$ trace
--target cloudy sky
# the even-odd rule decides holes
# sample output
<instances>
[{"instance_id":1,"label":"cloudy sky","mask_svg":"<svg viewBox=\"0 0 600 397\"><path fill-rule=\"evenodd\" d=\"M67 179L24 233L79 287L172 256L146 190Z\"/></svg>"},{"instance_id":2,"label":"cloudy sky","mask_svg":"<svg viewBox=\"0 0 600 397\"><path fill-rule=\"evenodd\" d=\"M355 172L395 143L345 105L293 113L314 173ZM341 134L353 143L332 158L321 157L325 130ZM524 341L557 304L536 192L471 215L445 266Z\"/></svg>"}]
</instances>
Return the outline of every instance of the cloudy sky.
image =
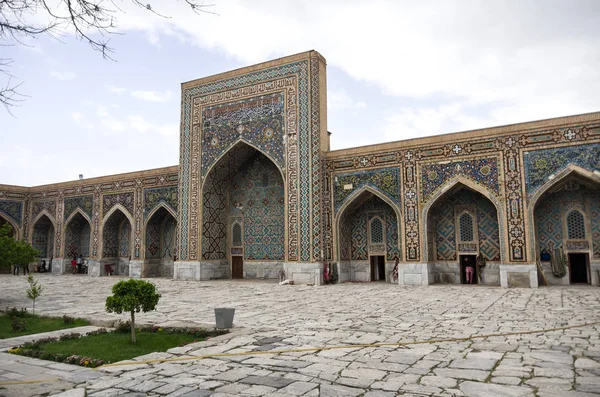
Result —
<instances>
[{"instance_id":1,"label":"cloudy sky","mask_svg":"<svg viewBox=\"0 0 600 397\"><path fill-rule=\"evenodd\" d=\"M103 60L101 55L73 36L43 37L2 49L0 57L13 59L12 74L26 100L12 110L14 117L0 108L0 183L28 186L72 180L83 174L86 178L174 165L179 163L180 83L314 48L328 60L328 129L332 132L331 149L337 149L595 111L600 110L600 0L449 1L255 0L214 0L210 10L217 14L193 14L182 0L148 0L157 11L171 18L160 18L123 0L118 18L120 34L110 37L115 61ZM0 76L0 84L6 84L5 76Z\"/></svg>"}]
</instances>

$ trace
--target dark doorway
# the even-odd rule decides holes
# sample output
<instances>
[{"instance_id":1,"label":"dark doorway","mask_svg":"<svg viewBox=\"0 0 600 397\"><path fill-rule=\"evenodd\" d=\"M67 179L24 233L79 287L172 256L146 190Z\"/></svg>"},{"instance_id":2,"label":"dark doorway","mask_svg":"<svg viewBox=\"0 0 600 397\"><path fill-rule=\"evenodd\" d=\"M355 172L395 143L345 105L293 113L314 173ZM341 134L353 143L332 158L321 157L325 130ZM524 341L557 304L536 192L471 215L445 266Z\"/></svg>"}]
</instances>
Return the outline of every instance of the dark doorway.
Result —
<instances>
[{"instance_id":1,"label":"dark doorway","mask_svg":"<svg viewBox=\"0 0 600 397\"><path fill-rule=\"evenodd\" d=\"M372 281L385 281L385 256L370 256L371 280Z\"/></svg>"},{"instance_id":2,"label":"dark doorway","mask_svg":"<svg viewBox=\"0 0 600 397\"><path fill-rule=\"evenodd\" d=\"M243 257L241 256L232 256L232 279L243 279Z\"/></svg>"},{"instance_id":3,"label":"dark doorway","mask_svg":"<svg viewBox=\"0 0 600 397\"><path fill-rule=\"evenodd\" d=\"M588 253L569 253L568 256L570 271L570 283L589 283L588 278Z\"/></svg>"},{"instance_id":4,"label":"dark doorway","mask_svg":"<svg viewBox=\"0 0 600 397\"><path fill-rule=\"evenodd\" d=\"M476 255L461 255L459 260L460 264L460 274L461 284L478 284L478 279L476 265ZM471 282L468 282L467 277L467 267L472 268L473 273Z\"/></svg>"}]
</instances>

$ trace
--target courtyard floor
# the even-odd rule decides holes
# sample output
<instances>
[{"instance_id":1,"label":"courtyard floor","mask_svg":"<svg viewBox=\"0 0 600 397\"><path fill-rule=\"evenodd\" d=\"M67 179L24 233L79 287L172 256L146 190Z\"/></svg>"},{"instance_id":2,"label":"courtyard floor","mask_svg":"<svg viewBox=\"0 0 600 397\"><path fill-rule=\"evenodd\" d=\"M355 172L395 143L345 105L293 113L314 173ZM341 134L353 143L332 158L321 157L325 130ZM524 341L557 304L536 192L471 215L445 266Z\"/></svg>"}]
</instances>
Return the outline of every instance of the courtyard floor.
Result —
<instances>
[{"instance_id":1,"label":"courtyard floor","mask_svg":"<svg viewBox=\"0 0 600 397\"><path fill-rule=\"evenodd\" d=\"M30 396L56 393L75 387L61 396L83 396L85 387L88 396L231 396L235 395L272 396L512 396L573 397L600 396L600 288L587 286L517 289L459 286L403 287L383 283L345 284L329 286L280 286L276 283L260 281L230 281L186 282L152 278L162 296L156 311L137 315L137 321L158 325L189 324L214 324L214 307L236 308L233 332L211 340L144 357L139 360L167 358L175 361L116 366L93 370L25 358L0 353L0 395ZM93 278L79 275L54 276L42 274L38 278L45 289L36 304L36 313L85 317L98 324L128 317L104 312L104 303L118 277ZM0 307L31 307L25 295L27 284L24 276L0 275ZM596 324L547 332L489 336L484 338L394 346L359 347L327 350L290 351L295 349L424 341L557 328L590 323ZM177 361L181 357L208 356L202 359ZM10 383L39 379L37 383ZM256 354L283 350L280 354ZM228 356L210 356L222 353L236 353Z\"/></svg>"}]
</instances>

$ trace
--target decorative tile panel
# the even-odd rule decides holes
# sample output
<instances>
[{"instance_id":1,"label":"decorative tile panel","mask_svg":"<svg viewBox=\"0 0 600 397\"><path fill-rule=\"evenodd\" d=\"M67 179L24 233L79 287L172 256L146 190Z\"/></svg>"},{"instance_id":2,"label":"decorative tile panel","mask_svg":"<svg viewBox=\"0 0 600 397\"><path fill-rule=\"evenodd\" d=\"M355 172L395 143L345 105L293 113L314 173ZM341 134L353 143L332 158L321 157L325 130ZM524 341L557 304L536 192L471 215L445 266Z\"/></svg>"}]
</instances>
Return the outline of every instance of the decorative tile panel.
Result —
<instances>
[{"instance_id":1,"label":"decorative tile panel","mask_svg":"<svg viewBox=\"0 0 600 397\"><path fill-rule=\"evenodd\" d=\"M398 168L386 168L381 169L344 174L339 174L334 176L334 181L337 180L334 184L334 193L335 211L337 212L348 197L354 192L365 186L371 186L382 192L395 203L400 203L400 177Z\"/></svg>"},{"instance_id":2,"label":"decorative tile panel","mask_svg":"<svg viewBox=\"0 0 600 397\"><path fill-rule=\"evenodd\" d=\"M444 186L447 181L457 176L462 176L474 182L479 185L483 186L496 195L499 195L498 174L499 176L498 162L498 158L483 158L470 160L429 164L423 165L421 169L421 200L426 203L431 197L435 191Z\"/></svg>"},{"instance_id":3,"label":"decorative tile panel","mask_svg":"<svg viewBox=\"0 0 600 397\"><path fill-rule=\"evenodd\" d=\"M600 171L600 144L568 146L563 147L531 151L523 155L525 167L525 173L527 193L529 197L540 187L547 181L549 176L558 172L565 168L570 164L574 164L591 171L597 170Z\"/></svg>"},{"instance_id":4,"label":"decorative tile panel","mask_svg":"<svg viewBox=\"0 0 600 397\"><path fill-rule=\"evenodd\" d=\"M148 216L154 208L161 203L164 203L172 209L176 214L178 206L178 190L177 186L167 186L158 188L144 189L144 218L147 218Z\"/></svg>"},{"instance_id":5,"label":"decorative tile panel","mask_svg":"<svg viewBox=\"0 0 600 397\"><path fill-rule=\"evenodd\" d=\"M103 218L116 204L121 204L124 208L128 210L130 215L134 215L134 196L133 192L123 192L125 193L110 194L106 194L102 196L103 204Z\"/></svg>"},{"instance_id":6,"label":"decorative tile panel","mask_svg":"<svg viewBox=\"0 0 600 397\"><path fill-rule=\"evenodd\" d=\"M17 224L20 226L22 225L23 209L23 202L21 201L4 200L0 200L0 213L9 217Z\"/></svg>"},{"instance_id":7,"label":"decorative tile panel","mask_svg":"<svg viewBox=\"0 0 600 397\"><path fill-rule=\"evenodd\" d=\"M34 219L44 210L45 210L51 215L56 218L56 201L54 200L49 200L47 201L39 201L33 202L32 207L32 216L31 214L32 219Z\"/></svg>"},{"instance_id":8,"label":"decorative tile panel","mask_svg":"<svg viewBox=\"0 0 600 397\"><path fill-rule=\"evenodd\" d=\"M93 217L93 195L85 195L87 196L65 197L64 200L64 212L63 219L65 220L69 218L74 211L78 208L80 209L91 218Z\"/></svg>"}]
</instances>

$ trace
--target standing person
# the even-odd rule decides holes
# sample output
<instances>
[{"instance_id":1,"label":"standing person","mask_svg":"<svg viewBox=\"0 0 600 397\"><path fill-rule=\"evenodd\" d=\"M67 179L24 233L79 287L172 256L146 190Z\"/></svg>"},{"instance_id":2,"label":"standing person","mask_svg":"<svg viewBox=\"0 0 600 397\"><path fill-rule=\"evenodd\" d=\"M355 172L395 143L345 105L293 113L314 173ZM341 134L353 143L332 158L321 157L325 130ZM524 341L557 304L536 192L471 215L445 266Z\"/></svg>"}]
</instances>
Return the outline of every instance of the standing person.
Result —
<instances>
[{"instance_id":1,"label":"standing person","mask_svg":"<svg viewBox=\"0 0 600 397\"><path fill-rule=\"evenodd\" d=\"M394 283L398 281L398 272L399 258L397 254L395 254L393 260L394 258L395 263L392 276L392 282L394 282Z\"/></svg>"},{"instance_id":2,"label":"standing person","mask_svg":"<svg viewBox=\"0 0 600 397\"><path fill-rule=\"evenodd\" d=\"M72 268L72 274L76 274L77 272L77 260L76 256L74 256L71 262Z\"/></svg>"},{"instance_id":3,"label":"standing person","mask_svg":"<svg viewBox=\"0 0 600 397\"><path fill-rule=\"evenodd\" d=\"M474 268L474 264L469 255L465 259L465 265L466 279L466 283L471 284L473 283Z\"/></svg>"},{"instance_id":4,"label":"standing person","mask_svg":"<svg viewBox=\"0 0 600 397\"><path fill-rule=\"evenodd\" d=\"M24 275L29 274L29 265L28 263L23 265L23 273Z\"/></svg>"},{"instance_id":5,"label":"standing person","mask_svg":"<svg viewBox=\"0 0 600 397\"><path fill-rule=\"evenodd\" d=\"M52 266L53 256L51 256L49 260L48 267L48 272L52 272Z\"/></svg>"},{"instance_id":6,"label":"standing person","mask_svg":"<svg viewBox=\"0 0 600 397\"><path fill-rule=\"evenodd\" d=\"M81 253L77 258L76 262L77 266L78 273L82 274L82 269L83 259Z\"/></svg>"},{"instance_id":7,"label":"standing person","mask_svg":"<svg viewBox=\"0 0 600 397\"><path fill-rule=\"evenodd\" d=\"M19 275L20 268L19 265L15 264L13 266L13 275Z\"/></svg>"}]
</instances>

